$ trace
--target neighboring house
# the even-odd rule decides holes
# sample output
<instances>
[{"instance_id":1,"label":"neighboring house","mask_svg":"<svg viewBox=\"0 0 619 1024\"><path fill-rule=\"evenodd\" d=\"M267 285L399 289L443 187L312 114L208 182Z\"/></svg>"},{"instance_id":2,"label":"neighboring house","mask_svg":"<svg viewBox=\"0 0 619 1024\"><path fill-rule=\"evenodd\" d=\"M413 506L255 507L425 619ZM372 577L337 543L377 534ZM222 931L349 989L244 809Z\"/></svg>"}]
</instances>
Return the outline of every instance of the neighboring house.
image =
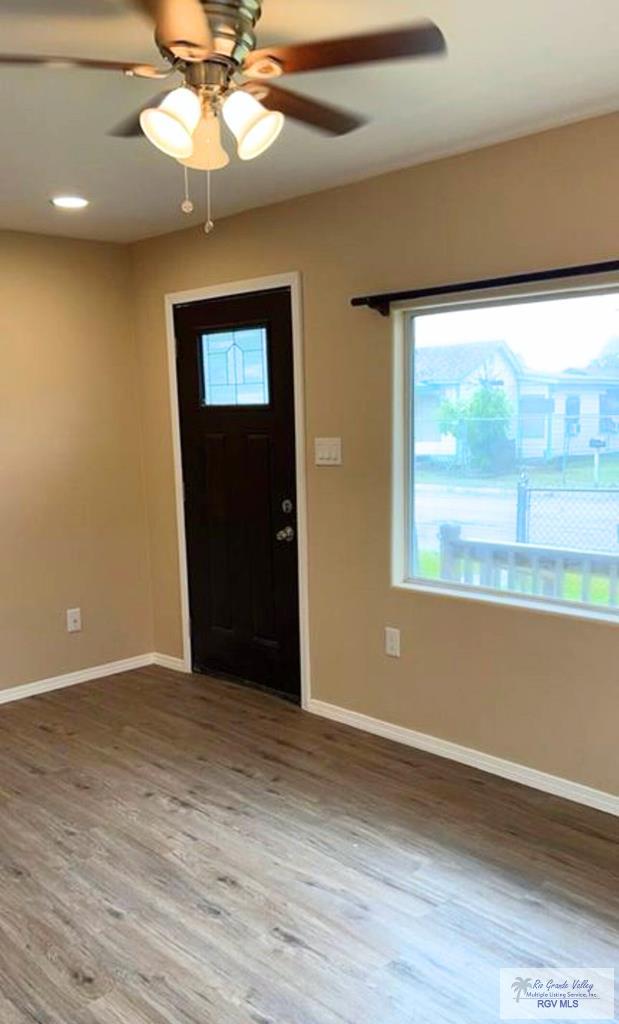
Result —
<instances>
[{"instance_id":1,"label":"neighboring house","mask_svg":"<svg viewBox=\"0 0 619 1024\"><path fill-rule=\"evenodd\" d=\"M558 374L541 373L528 369L504 341L491 341L432 347L418 347L415 352L415 455L435 458L454 457L457 451L456 438L440 431L440 407L445 400L466 400L482 384L502 388L509 399L513 414L508 433L515 443L515 454L517 459L551 459L566 455L591 455L592 443L604 442L604 451L619 451L619 367L592 364L586 369L570 369Z\"/></svg>"}]
</instances>

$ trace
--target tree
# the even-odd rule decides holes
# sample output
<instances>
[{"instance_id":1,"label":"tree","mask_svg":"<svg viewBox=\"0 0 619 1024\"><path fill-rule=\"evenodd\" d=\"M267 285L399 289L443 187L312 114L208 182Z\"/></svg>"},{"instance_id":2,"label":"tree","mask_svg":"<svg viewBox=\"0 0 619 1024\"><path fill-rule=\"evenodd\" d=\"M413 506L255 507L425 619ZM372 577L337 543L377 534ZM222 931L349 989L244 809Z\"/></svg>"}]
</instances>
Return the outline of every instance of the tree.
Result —
<instances>
[{"instance_id":1,"label":"tree","mask_svg":"<svg viewBox=\"0 0 619 1024\"><path fill-rule=\"evenodd\" d=\"M479 472L488 473L507 467L503 465L514 458L508 435L509 425L512 413L511 404L503 389L483 379L469 398L462 400L444 400L439 411L439 426L442 433L453 435L461 447L461 456L464 462Z\"/></svg>"},{"instance_id":2,"label":"tree","mask_svg":"<svg viewBox=\"0 0 619 1024\"><path fill-rule=\"evenodd\" d=\"M511 987L515 993L515 999L518 1004L522 995L526 995L532 983L532 978L523 978L519 975L511 985Z\"/></svg>"},{"instance_id":3,"label":"tree","mask_svg":"<svg viewBox=\"0 0 619 1024\"><path fill-rule=\"evenodd\" d=\"M601 370L615 370L619 369L619 335L609 339L602 349L601 353L589 364L589 368Z\"/></svg>"}]
</instances>

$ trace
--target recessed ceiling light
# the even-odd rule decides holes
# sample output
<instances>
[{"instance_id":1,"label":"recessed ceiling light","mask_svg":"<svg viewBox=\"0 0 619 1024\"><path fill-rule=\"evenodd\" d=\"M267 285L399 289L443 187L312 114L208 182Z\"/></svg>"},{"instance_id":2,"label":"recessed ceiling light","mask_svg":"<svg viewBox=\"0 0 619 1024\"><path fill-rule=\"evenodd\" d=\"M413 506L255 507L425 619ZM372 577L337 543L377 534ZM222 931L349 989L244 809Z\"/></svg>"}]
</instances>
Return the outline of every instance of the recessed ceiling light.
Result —
<instances>
[{"instance_id":1,"label":"recessed ceiling light","mask_svg":"<svg viewBox=\"0 0 619 1024\"><path fill-rule=\"evenodd\" d=\"M83 197L77 196L58 196L56 197L52 197L50 201L55 208L66 210L77 210L85 208L89 205L89 201Z\"/></svg>"}]
</instances>

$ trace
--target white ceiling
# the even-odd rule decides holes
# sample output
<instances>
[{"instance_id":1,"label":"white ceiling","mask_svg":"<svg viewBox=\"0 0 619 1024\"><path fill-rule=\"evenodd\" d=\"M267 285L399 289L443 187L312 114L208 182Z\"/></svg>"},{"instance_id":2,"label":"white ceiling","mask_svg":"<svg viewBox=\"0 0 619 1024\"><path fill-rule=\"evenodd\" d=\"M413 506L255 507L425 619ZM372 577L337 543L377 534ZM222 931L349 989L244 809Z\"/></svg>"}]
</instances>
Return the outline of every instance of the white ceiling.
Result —
<instances>
[{"instance_id":1,"label":"white ceiling","mask_svg":"<svg viewBox=\"0 0 619 1024\"><path fill-rule=\"evenodd\" d=\"M619 20L616 0L392 0L265 0L259 42L298 41L400 25L425 14L437 22L447 38L450 53L446 59L393 63L288 77L282 84L368 115L372 123L352 135L332 140L288 121L283 136L266 155L252 163L234 162L214 177L215 211L218 216L350 181L383 171L619 108ZM0 228L121 241L133 240L199 223L201 211L188 219L179 212L183 171L144 140L118 140L105 132L156 92L158 85L109 73L64 70L0 68L2 158L0 165ZM0 49L13 53L28 52L153 61L156 56L149 25L119 0L0 0ZM84 193L93 203L85 213L62 214L52 209L46 199L53 193ZM202 175L191 176L199 198L203 191Z\"/></svg>"}]
</instances>

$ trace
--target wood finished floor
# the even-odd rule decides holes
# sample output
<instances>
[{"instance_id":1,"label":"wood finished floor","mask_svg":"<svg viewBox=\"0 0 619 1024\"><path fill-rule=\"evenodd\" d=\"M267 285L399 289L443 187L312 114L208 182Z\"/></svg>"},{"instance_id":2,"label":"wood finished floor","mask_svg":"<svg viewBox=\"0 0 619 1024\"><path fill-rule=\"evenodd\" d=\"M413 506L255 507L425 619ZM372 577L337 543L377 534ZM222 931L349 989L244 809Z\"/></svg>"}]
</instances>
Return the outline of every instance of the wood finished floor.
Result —
<instances>
[{"instance_id":1,"label":"wood finished floor","mask_svg":"<svg viewBox=\"0 0 619 1024\"><path fill-rule=\"evenodd\" d=\"M484 1024L498 1021L498 967L563 964L618 967L619 825L617 819L311 716L276 699L227 684L152 668L0 707L0 1024L292 1024Z\"/></svg>"}]
</instances>

